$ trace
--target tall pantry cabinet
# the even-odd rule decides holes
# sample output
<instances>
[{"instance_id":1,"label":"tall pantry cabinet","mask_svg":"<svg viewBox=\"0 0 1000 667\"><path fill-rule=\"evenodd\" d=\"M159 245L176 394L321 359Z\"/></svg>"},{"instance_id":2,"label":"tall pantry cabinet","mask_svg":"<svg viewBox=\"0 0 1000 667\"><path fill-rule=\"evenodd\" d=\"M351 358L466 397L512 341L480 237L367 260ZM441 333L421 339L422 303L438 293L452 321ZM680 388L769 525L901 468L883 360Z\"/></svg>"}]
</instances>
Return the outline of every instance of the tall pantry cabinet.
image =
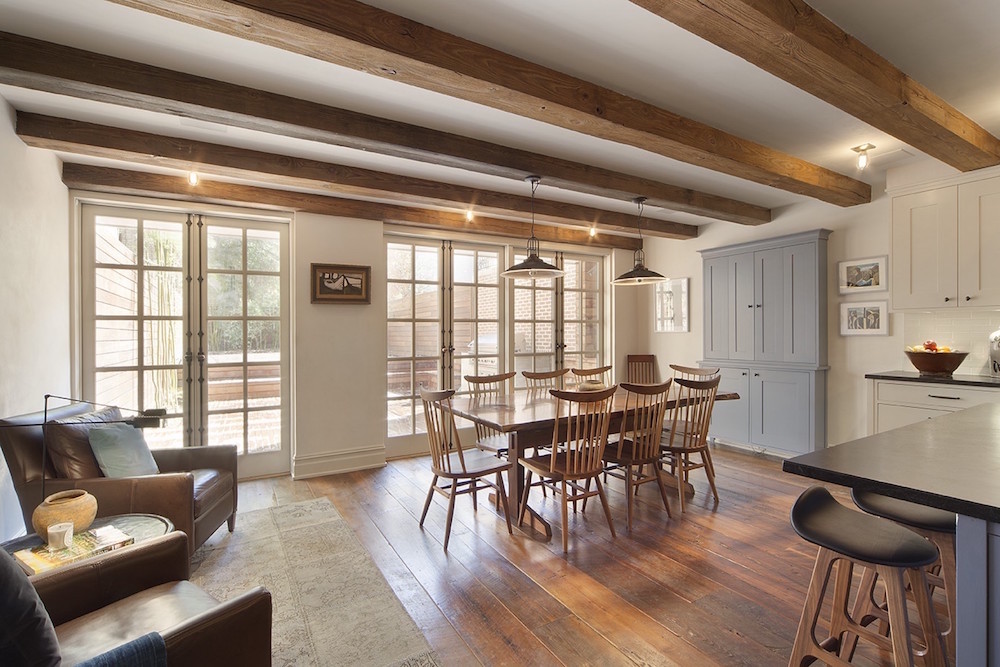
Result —
<instances>
[{"instance_id":1,"label":"tall pantry cabinet","mask_svg":"<svg viewBox=\"0 0 1000 667\"><path fill-rule=\"evenodd\" d=\"M826 437L825 413L827 357L827 240L831 231L820 229L786 236L701 251L704 270L704 366L719 366L722 376L720 391L735 391L742 397L737 401L719 401L714 407L710 436L778 454L797 454L825 447Z\"/></svg>"}]
</instances>

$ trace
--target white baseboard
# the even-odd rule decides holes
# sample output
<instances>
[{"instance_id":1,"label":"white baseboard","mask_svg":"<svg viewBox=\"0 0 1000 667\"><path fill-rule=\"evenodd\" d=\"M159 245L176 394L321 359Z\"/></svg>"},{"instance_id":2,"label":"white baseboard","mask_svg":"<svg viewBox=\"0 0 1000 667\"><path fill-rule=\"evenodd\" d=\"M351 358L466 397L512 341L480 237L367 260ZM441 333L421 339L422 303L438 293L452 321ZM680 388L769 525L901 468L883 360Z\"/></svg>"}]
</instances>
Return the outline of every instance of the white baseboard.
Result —
<instances>
[{"instance_id":1,"label":"white baseboard","mask_svg":"<svg viewBox=\"0 0 1000 667\"><path fill-rule=\"evenodd\" d=\"M373 446L312 455L294 456L292 463L292 479L301 479L375 468L384 467L386 462L386 450L382 443Z\"/></svg>"}]
</instances>

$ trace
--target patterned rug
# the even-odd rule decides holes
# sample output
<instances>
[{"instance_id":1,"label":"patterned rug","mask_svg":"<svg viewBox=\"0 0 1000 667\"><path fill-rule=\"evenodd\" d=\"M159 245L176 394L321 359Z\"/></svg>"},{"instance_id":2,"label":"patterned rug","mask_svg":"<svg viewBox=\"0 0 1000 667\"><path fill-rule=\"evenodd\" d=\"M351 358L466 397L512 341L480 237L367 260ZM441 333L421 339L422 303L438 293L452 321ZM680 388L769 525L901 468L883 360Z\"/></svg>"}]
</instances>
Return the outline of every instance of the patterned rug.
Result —
<instances>
[{"instance_id":1,"label":"patterned rug","mask_svg":"<svg viewBox=\"0 0 1000 667\"><path fill-rule=\"evenodd\" d=\"M328 499L322 498L239 514L235 533L220 530L193 555L191 580L219 599L228 599L258 584L271 591L273 602L272 645L274 666L372 665L418 667L439 665L429 645L355 535Z\"/></svg>"}]
</instances>

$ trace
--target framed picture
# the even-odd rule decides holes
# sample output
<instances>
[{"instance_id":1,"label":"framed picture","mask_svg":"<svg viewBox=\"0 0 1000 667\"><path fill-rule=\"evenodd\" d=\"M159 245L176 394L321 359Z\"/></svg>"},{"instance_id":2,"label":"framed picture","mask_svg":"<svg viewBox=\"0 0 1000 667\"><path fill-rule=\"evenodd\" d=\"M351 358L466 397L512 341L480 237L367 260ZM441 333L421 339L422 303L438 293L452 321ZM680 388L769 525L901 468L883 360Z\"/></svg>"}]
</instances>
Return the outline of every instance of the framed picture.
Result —
<instances>
[{"instance_id":1,"label":"framed picture","mask_svg":"<svg viewBox=\"0 0 1000 667\"><path fill-rule=\"evenodd\" d=\"M843 261L838 263L839 289L840 294L882 291L888 289L887 256L876 257Z\"/></svg>"},{"instance_id":2,"label":"framed picture","mask_svg":"<svg viewBox=\"0 0 1000 667\"><path fill-rule=\"evenodd\" d=\"M886 300L876 302L845 302L840 305L840 333L845 336L852 335L888 335L888 313Z\"/></svg>"},{"instance_id":3,"label":"framed picture","mask_svg":"<svg viewBox=\"0 0 1000 667\"><path fill-rule=\"evenodd\" d=\"M371 272L371 266L365 266L311 263L311 303L344 303L369 304L371 300L370 290Z\"/></svg>"},{"instance_id":4,"label":"framed picture","mask_svg":"<svg viewBox=\"0 0 1000 667\"><path fill-rule=\"evenodd\" d=\"M689 278L678 278L655 284L655 332L689 332L688 307L688 294Z\"/></svg>"}]
</instances>

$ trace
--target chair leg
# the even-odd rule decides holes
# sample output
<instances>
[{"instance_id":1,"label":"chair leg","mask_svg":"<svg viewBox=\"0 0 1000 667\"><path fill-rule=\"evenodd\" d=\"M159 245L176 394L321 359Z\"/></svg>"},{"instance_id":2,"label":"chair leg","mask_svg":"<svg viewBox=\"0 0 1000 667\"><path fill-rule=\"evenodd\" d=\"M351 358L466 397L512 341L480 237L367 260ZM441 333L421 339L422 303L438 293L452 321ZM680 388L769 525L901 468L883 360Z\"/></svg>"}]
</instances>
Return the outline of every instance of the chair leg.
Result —
<instances>
[{"instance_id":1,"label":"chair leg","mask_svg":"<svg viewBox=\"0 0 1000 667\"><path fill-rule=\"evenodd\" d=\"M457 478L452 481L451 490L449 496L449 503L448 507L445 531L444 542L443 546L445 551L447 551L453 517L458 480Z\"/></svg>"},{"instance_id":2,"label":"chair leg","mask_svg":"<svg viewBox=\"0 0 1000 667\"><path fill-rule=\"evenodd\" d=\"M561 489L562 531L562 542L564 554L568 552L568 506L569 502L567 498L567 484L564 478L561 483Z\"/></svg>"},{"instance_id":3,"label":"chair leg","mask_svg":"<svg viewBox=\"0 0 1000 667\"><path fill-rule=\"evenodd\" d=\"M497 508L499 512L501 500L503 505L503 512L506 522L509 534L512 534L512 525L510 515L509 499L508 498L503 480L503 474L499 472L496 474L497 496Z\"/></svg>"},{"instance_id":4,"label":"chair leg","mask_svg":"<svg viewBox=\"0 0 1000 667\"><path fill-rule=\"evenodd\" d=\"M679 502L682 514L686 511L685 506L684 479L686 476L684 469L684 465L678 453L675 457L676 468L674 470L678 493Z\"/></svg>"},{"instance_id":5,"label":"chair leg","mask_svg":"<svg viewBox=\"0 0 1000 667\"><path fill-rule=\"evenodd\" d=\"M434 475L434 476L427 494L420 519L419 524L422 527L431 502L438 479L438 475Z\"/></svg>"},{"instance_id":6,"label":"chair leg","mask_svg":"<svg viewBox=\"0 0 1000 667\"><path fill-rule=\"evenodd\" d=\"M632 466L626 466L625 480L626 484L627 514L627 532L631 535L633 520L633 507L634 505L633 486L637 492L638 485L633 483L632 474L633 471Z\"/></svg>"},{"instance_id":7,"label":"chair leg","mask_svg":"<svg viewBox=\"0 0 1000 667\"><path fill-rule=\"evenodd\" d=\"M713 494L714 498L717 503L719 502L719 497L715 483L715 474L714 465L712 461L710 451L706 448L701 450L701 456L711 490Z\"/></svg>"},{"instance_id":8,"label":"chair leg","mask_svg":"<svg viewBox=\"0 0 1000 667\"><path fill-rule=\"evenodd\" d=\"M608 502L602 485L598 477L594 477L594 479L596 486L607 520L612 537L616 537L616 535Z\"/></svg>"},{"instance_id":9,"label":"chair leg","mask_svg":"<svg viewBox=\"0 0 1000 667\"><path fill-rule=\"evenodd\" d=\"M669 519L672 518L672 513L669 505L665 486L662 479L659 468L654 465L653 468L653 475L657 484L664 505Z\"/></svg>"},{"instance_id":10,"label":"chair leg","mask_svg":"<svg viewBox=\"0 0 1000 667\"><path fill-rule=\"evenodd\" d=\"M527 469L524 484L522 491L520 504L518 514L518 525L519 527L523 525L523 520L526 510L529 491L531 486L532 472Z\"/></svg>"},{"instance_id":11,"label":"chair leg","mask_svg":"<svg viewBox=\"0 0 1000 667\"><path fill-rule=\"evenodd\" d=\"M478 492L479 488L478 479L469 479L470 490L470 494L472 498L472 503L474 511L478 511L477 500Z\"/></svg>"}]
</instances>

